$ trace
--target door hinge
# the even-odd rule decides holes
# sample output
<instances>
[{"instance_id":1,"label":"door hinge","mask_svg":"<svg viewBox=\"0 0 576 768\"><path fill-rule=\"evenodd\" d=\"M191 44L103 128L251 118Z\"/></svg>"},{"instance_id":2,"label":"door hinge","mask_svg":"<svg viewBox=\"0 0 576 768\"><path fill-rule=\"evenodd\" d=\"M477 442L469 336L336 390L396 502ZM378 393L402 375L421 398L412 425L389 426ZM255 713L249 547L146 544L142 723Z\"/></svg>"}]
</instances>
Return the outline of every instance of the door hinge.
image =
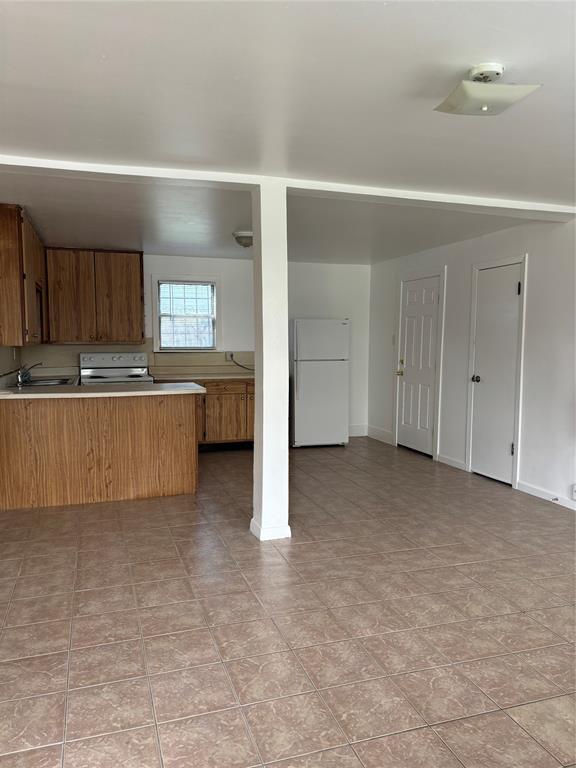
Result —
<instances>
[{"instance_id":1,"label":"door hinge","mask_svg":"<svg viewBox=\"0 0 576 768\"><path fill-rule=\"evenodd\" d=\"M514 456L515 450L515 444L513 443L511 443L511 455Z\"/></svg>"},{"instance_id":2,"label":"door hinge","mask_svg":"<svg viewBox=\"0 0 576 768\"><path fill-rule=\"evenodd\" d=\"M521 283L522 282L518 281L517 288L517 294L520 295L521 295Z\"/></svg>"}]
</instances>

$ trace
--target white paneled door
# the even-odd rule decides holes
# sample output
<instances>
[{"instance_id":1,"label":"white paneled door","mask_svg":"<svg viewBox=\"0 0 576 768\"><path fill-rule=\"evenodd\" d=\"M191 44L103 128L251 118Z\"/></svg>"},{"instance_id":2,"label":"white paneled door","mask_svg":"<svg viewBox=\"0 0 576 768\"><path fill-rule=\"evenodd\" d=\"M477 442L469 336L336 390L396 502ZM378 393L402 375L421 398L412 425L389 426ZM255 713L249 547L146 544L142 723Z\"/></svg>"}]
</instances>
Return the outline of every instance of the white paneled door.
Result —
<instances>
[{"instance_id":1,"label":"white paneled door","mask_svg":"<svg viewBox=\"0 0 576 768\"><path fill-rule=\"evenodd\" d=\"M432 455L433 451L434 424L438 314L440 279L437 276L404 281L402 285L402 299L399 354L397 375L399 379L397 422L398 422L397 437L398 444Z\"/></svg>"},{"instance_id":2,"label":"white paneled door","mask_svg":"<svg viewBox=\"0 0 576 768\"><path fill-rule=\"evenodd\" d=\"M471 385L472 407L471 432L471 471L511 484L514 462L514 450L518 368L520 336L522 264L512 264L477 270L475 331L473 341L473 368Z\"/></svg>"}]
</instances>

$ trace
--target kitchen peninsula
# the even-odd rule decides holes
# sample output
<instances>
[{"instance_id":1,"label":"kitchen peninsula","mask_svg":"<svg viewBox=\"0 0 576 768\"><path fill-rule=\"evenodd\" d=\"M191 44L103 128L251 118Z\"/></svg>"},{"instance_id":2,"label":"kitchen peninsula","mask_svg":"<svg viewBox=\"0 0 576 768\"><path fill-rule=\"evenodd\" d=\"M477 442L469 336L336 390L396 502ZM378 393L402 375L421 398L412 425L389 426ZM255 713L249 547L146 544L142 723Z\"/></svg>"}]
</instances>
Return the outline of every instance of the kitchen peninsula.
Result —
<instances>
[{"instance_id":1,"label":"kitchen peninsula","mask_svg":"<svg viewBox=\"0 0 576 768\"><path fill-rule=\"evenodd\" d=\"M0 509L80 504L193 493L197 488L198 472L197 465L198 443L195 414L197 396L205 393L205 388L195 383L94 385L89 387L67 386L36 387L32 390L12 388L0 391L0 464L3 469L0 479Z\"/></svg>"}]
</instances>

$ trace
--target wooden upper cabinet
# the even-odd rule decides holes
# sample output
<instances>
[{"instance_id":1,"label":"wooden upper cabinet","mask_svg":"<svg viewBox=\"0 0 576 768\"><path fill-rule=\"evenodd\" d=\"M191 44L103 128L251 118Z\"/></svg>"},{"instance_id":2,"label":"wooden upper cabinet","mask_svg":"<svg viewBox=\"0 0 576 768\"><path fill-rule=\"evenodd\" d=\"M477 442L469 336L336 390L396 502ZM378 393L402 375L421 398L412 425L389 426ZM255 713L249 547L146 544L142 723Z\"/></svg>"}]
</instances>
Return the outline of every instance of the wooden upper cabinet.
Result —
<instances>
[{"instance_id":1,"label":"wooden upper cabinet","mask_svg":"<svg viewBox=\"0 0 576 768\"><path fill-rule=\"evenodd\" d=\"M94 252L90 250L47 249L47 268L50 341L54 343L96 342L96 308L94 262Z\"/></svg>"},{"instance_id":2,"label":"wooden upper cabinet","mask_svg":"<svg viewBox=\"0 0 576 768\"><path fill-rule=\"evenodd\" d=\"M110 252L87 250L59 249L48 249L47 256L48 290L50 329L50 342L58 343L142 343L144 338L142 269L142 254L138 252Z\"/></svg>"},{"instance_id":3,"label":"wooden upper cabinet","mask_svg":"<svg viewBox=\"0 0 576 768\"><path fill-rule=\"evenodd\" d=\"M19 206L4 205L0 207L0 346L22 346L25 340L23 273L21 238L21 214Z\"/></svg>"},{"instance_id":4,"label":"wooden upper cabinet","mask_svg":"<svg viewBox=\"0 0 576 768\"><path fill-rule=\"evenodd\" d=\"M45 251L42 243L22 208L16 205L0 205L0 346L22 346L28 344L40 344L46 337L47 319Z\"/></svg>"},{"instance_id":5,"label":"wooden upper cabinet","mask_svg":"<svg viewBox=\"0 0 576 768\"><path fill-rule=\"evenodd\" d=\"M44 246L27 216L23 213L22 222L22 245L24 280L24 308L27 344L39 344L48 339L48 322L46 288L46 260Z\"/></svg>"},{"instance_id":6,"label":"wooden upper cabinet","mask_svg":"<svg viewBox=\"0 0 576 768\"><path fill-rule=\"evenodd\" d=\"M94 255L95 263L95 284L97 339L99 343L114 342L142 343L144 336L142 255L138 253L96 251Z\"/></svg>"}]
</instances>

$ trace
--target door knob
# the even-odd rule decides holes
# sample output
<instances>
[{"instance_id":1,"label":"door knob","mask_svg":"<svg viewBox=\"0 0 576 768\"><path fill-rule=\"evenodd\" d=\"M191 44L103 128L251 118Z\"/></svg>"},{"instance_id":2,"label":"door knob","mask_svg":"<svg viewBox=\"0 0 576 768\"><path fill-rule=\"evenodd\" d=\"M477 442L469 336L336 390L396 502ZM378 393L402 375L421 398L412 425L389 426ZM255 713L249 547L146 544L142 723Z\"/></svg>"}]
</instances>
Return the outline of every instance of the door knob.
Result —
<instances>
[{"instance_id":1,"label":"door knob","mask_svg":"<svg viewBox=\"0 0 576 768\"><path fill-rule=\"evenodd\" d=\"M402 376L404 375L404 371L402 370L397 370L396 375L398 376Z\"/></svg>"},{"instance_id":2,"label":"door knob","mask_svg":"<svg viewBox=\"0 0 576 768\"><path fill-rule=\"evenodd\" d=\"M478 375L474 375L471 377L471 381L475 383L477 383L481 381L481 377Z\"/></svg>"}]
</instances>

